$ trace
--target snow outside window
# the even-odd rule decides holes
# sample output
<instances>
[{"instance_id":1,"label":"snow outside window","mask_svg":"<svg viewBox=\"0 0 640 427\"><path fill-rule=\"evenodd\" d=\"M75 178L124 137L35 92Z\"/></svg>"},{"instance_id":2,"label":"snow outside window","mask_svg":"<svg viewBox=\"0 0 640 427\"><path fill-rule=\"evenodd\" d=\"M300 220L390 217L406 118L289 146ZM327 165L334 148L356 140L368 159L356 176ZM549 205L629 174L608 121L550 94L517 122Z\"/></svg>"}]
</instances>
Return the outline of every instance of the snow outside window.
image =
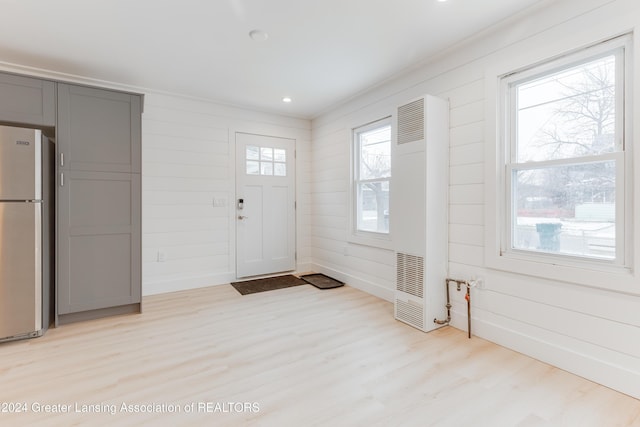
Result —
<instances>
[{"instance_id":1,"label":"snow outside window","mask_svg":"<svg viewBox=\"0 0 640 427\"><path fill-rule=\"evenodd\" d=\"M385 119L354 129L353 158L353 180L355 227L355 232L374 233L389 235L389 187L391 176L391 128L389 119Z\"/></svg>"},{"instance_id":2,"label":"snow outside window","mask_svg":"<svg viewBox=\"0 0 640 427\"><path fill-rule=\"evenodd\" d=\"M504 228L502 232L501 253L517 255L535 254L543 259L552 257L554 262L578 260L625 265L626 229L629 223L630 193L625 189L630 172L625 135L625 42L620 42L596 47L505 76L501 79L502 93L504 168Z\"/></svg>"}]
</instances>

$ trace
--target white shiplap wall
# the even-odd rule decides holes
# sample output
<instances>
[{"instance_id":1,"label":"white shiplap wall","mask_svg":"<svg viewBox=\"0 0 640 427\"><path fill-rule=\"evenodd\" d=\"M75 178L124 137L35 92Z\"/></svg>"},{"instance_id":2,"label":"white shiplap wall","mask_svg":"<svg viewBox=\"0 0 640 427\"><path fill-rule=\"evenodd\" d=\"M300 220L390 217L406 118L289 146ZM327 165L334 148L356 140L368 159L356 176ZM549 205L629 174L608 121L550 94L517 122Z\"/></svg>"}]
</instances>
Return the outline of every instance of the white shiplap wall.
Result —
<instances>
[{"instance_id":1,"label":"white shiplap wall","mask_svg":"<svg viewBox=\"0 0 640 427\"><path fill-rule=\"evenodd\" d=\"M296 139L297 173L296 186L298 203L297 228L298 264L301 270L309 269L305 265L309 260L309 172L310 125L308 121L261 113L221 105L210 102L148 92L145 97L145 108L143 116L142 214L143 248L143 291L145 295L176 290L227 283L235 278L235 132L245 132ZM214 207L214 199L223 203ZM159 260L159 253L164 254L164 260Z\"/></svg>"},{"instance_id":2,"label":"white shiplap wall","mask_svg":"<svg viewBox=\"0 0 640 427\"><path fill-rule=\"evenodd\" d=\"M314 271L321 272L385 299L390 300L392 294L388 291L394 286L395 272L395 257L393 251L357 244L349 241L350 206L350 148L351 130L354 125L350 123L346 127L341 126L337 129L331 129L322 134L322 130L313 136L312 153L312 170L311 200L314 213L311 222L311 240ZM360 124L364 124L389 115L384 114L369 120L364 119Z\"/></svg>"},{"instance_id":3,"label":"white shiplap wall","mask_svg":"<svg viewBox=\"0 0 640 427\"><path fill-rule=\"evenodd\" d=\"M640 4L635 0L562 0L545 2L522 15L489 30L470 41L316 118L313 123L311 203L314 213L311 222L313 268L338 276L357 287L390 300L394 286L393 251L349 244L347 236L349 208L349 149L351 128L392 113L397 105L428 92L450 100L450 154L449 275L459 279L484 278L484 287L472 291L472 327L474 334L640 398L640 280L634 294L625 294L489 269L485 263L485 205L487 199L485 155L496 141L486 138L488 126L495 126L492 112L487 110L487 79L496 78L486 74L495 63L518 57L526 63L538 61L554 50L573 49L633 30L640 31ZM640 205L640 144L635 144L635 212L634 229L636 270L640 265L640 216L638 212ZM636 36L634 42L634 135L640 134L640 121L637 110L640 99L640 39ZM466 303L453 288L453 326L466 330Z\"/></svg>"}]
</instances>

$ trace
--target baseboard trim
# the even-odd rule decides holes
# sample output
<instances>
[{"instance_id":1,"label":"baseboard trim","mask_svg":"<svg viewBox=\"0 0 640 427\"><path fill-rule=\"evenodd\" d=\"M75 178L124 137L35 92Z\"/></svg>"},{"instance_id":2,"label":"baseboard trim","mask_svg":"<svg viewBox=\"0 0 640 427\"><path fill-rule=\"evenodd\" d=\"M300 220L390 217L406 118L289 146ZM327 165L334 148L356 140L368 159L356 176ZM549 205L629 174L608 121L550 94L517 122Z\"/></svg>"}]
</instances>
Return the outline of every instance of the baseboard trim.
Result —
<instances>
[{"instance_id":1,"label":"baseboard trim","mask_svg":"<svg viewBox=\"0 0 640 427\"><path fill-rule=\"evenodd\" d=\"M163 280L151 281L143 283L142 290L143 296L147 296L200 288L225 284L228 284L236 279L235 272L228 272L223 274L167 279L169 280Z\"/></svg>"},{"instance_id":2,"label":"baseboard trim","mask_svg":"<svg viewBox=\"0 0 640 427\"><path fill-rule=\"evenodd\" d=\"M640 400L640 370L632 370L591 356L527 334L476 318L472 316L472 335L489 341L533 358L586 379L613 389ZM450 325L458 329L466 331L467 327L466 313L456 312L455 309L452 313L452 321Z\"/></svg>"},{"instance_id":3,"label":"baseboard trim","mask_svg":"<svg viewBox=\"0 0 640 427\"><path fill-rule=\"evenodd\" d=\"M309 272L313 272L314 264L309 262L304 262L306 263L301 263L297 264L295 273L293 274L304 274Z\"/></svg>"},{"instance_id":4,"label":"baseboard trim","mask_svg":"<svg viewBox=\"0 0 640 427\"><path fill-rule=\"evenodd\" d=\"M167 279L165 280L156 280L143 283L142 288L142 295L147 296L187 290L227 284L231 282L236 281L237 277L235 272L228 272L220 274ZM303 263L297 265L296 273L303 273L313 271L314 264L310 263Z\"/></svg>"},{"instance_id":5,"label":"baseboard trim","mask_svg":"<svg viewBox=\"0 0 640 427\"><path fill-rule=\"evenodd\" d=\"M394 302L394 290L383 287L379 285L344 272L315 263L310 263L309 266L310 270L317 273L321 273L334 278L345 283L345 284L390 302Z\"/></svg>"}]
</instances>

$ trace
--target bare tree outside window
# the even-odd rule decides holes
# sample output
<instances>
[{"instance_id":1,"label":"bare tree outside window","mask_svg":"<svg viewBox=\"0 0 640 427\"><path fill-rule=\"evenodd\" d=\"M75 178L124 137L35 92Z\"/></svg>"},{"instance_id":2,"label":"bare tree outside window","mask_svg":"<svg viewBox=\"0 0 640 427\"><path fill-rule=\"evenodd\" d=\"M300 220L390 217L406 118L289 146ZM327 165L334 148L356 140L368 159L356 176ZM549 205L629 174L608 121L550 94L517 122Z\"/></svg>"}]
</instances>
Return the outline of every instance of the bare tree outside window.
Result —
<instances>
[{"instance_id":1,"label":"bare tree outside window","mask_svg":"<svg viewBox=\"0 0 640 427\"><path fill-rule=\"evenodd\" d=\"M389 233L389 183L391 175L391 158L390 127L387 120L376 126L368 126L362 130L356 130L355 137L356 168L354 181L356 192L356 229L364 232Z\"/></svg>"},{"instance_id":2,"label":"bare tree outside window","mask_svg":"<svg viewBox=\"0 0 640 427\"><path fill-rule=\"evenodd\" d=\"M620 166L611 155L620 149L616 140L618 95L616 78L617 56L614 53L521 82L512 83L510 87L517 106L512 126L516 138L512 146L511 178L513 211L512 244L514 248L609 259L615 258L616 168Z\"/></svg>"},{"instance_id":3,"label":"bare tree outside window","mask_svg":"<svg viewBox=\"0 0 640 427\"><path fill-rule=\"evenodd\" d=\"M615 56L609 56L521 86L518 90L519 103L530 99L529 103L521 106L520 113L525 120L529 118L525 114L530 109L544 122L528 140L518 139L518 161L539 160L549 160L563 158L596 155L614 151L614 143L616 112L615 71Z\"/></svg>"}]
</instances>

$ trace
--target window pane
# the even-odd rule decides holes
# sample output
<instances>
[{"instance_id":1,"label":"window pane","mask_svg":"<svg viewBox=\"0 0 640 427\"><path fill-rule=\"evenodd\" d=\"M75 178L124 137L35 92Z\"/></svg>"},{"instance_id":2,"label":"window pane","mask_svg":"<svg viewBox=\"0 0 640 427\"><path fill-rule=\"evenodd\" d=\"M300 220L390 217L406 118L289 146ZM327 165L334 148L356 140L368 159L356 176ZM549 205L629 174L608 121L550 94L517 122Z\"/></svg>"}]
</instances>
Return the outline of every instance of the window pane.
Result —
<instances>
[{"instance_id":1,"label":"window pane","mask_svg":"<svg viewBox=\"0 0 640 427\"><path fill-rule=\"evenodd\" d=\"M357 213L357 229L363 231L368 231L382 233L389 233L389 181L362 183L358 184L357 193L357 202L358 206Z\"/></svg>"},{"instance_id":2,"label":"window pane","mask_svg":"<svg viewBox=\"0 0 640 427\"><path fill-rule=\"evenodd\" d=\"M552 167L528 170L517 170L513 172L512 181L513 186L514 220L512 227L512 248L606 259L615 259L615 210L615 161L606 161L584 164Z\"/></svg>"},{"instance_id":3,"label":"window pane","mask_svg":"<svg viewBox=\"0 0 640 427\"><path fill-rule=\"evenodd\" d=\"M246 159L249 160L259 160L259 147L253 146L246 146Z\"/></svg>"},{"instance_id":4,"label":"window pane","mask_svg":"<svg viewBox=\"0 0 640 427\"><path fill-rule=\"evenodd\" d=\"M263 175L273 175L273 163L269 162L260 162L260 174Z\"/></svg>"},{"instance_id":5,"label":"window pane","mask_svg":"<svg viewBox=\"0 0 640 427\"><path fill-rule=\"evenodd\" d=\"M359 180L369 179L384 178L390 177L391 171L391 142L390 144L391 134L389 125L383 127L364 132L359 133L359 154L360 158L359 167Z\"/></svg>"},{"instance_id":6,"label":"window pane","mask_svg":"<svg viewBox=\"0 0 640 427\"><path fill-rule=\"evenodd\" d=\"M286 150L282 149L274 149L274 161L281 162L286 162Z\"/></svg>"},{"instance_id":7,"label":"window pane","mask_svg":"<svg viewBox=\"0 0 640 427\"><path fill-rule=\"evenodd\" d=\"M286 164L284 163L274 163L274 175L277 176L286 176Z\"/></svg>"},{"instance_id":8,"label":"window pane","mask_svg":"<svg viewBox=\"0 0 640 427\"><path fill-rule=\"evenodd\" d=\"M259 162L255 161L246 161L246 173L249 175L258 175L259 173Z\"/></svg>"},{"instance_id":9,"label":"window pane","mask_svg":"<svg viewBox=\"0 0 640 427\"><path fill-rule=\"evenodd\" d=\"M614 55L605 57L516 85L517 107L517 145L517 162L538 161L586 156L612 152L615 150L616 93L615 76L616 60Z\"/></svg>"},{"instance_id":10,"label":"window pane","mask_svg":"<svg viewBox=\"0 0 640 427\"><path fill-rule=\"evenodd\" d=\"M273 148L267 147L261 147L260 151L261 153L261 160L265 160L272 161L273 159Z\"/></svg>"}]
</instances>

